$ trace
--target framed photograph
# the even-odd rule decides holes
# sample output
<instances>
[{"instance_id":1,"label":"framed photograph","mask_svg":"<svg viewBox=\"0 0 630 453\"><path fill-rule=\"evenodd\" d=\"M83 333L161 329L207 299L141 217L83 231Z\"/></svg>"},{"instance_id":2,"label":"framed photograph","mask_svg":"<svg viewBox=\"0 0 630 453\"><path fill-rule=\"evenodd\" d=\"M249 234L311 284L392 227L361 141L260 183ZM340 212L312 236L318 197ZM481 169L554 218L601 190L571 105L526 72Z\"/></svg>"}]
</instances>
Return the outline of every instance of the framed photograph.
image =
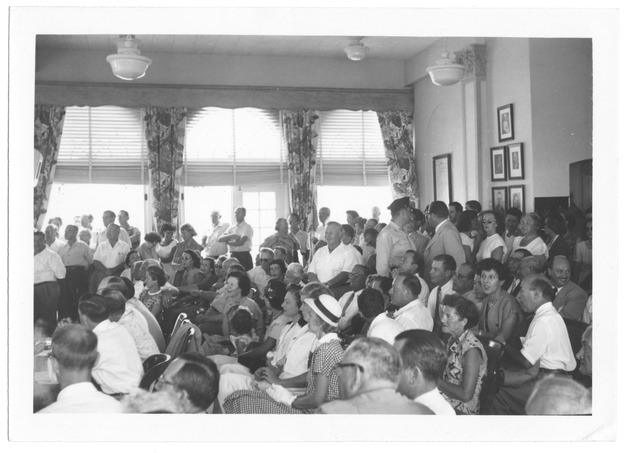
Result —
<instances>
[{"instance_id":1,"label":"framed photograph","mask_svg":"<svg viewBox=\"0 0 630 453\"><path fill-rule=\"evenodd\" d=\"M504 215L507 208L507 187L503 186L499 187L492 187L492 209Z\"/></svg>"},{"instance_id":2,"label":"framed photograph","mask_svg":"<svg viewBox=\"0 0 630 453\"><path fill-rule=\"evenodd\" d=\"M514 139L514 132L513 125L514 127L513 114L513 104L507 104L497 109L498 121L498 132L499 142L507 141Z\"/></svg>"},{"instance_id":3,"label":"framed photograph","mask_svg":"<svg viewBox=\"0 0 630 453\"><path fill-rule=\"evenodd\" d=\"M516 208L520 210L524 213L526 212L524 202L524 185L516 185L514 186L510 186L508 195L509 199L509 208Z\"/></svg>"},{"instance_id":4,"label":"framed photograph","mask_svg":"<svg viewBox=\"0 0 630 453\"><path fill-rule=\"evenodd\" d=\"M444 201L448 205L451 199L451 154L446 154L434 157L433 158L433 169L434 191L434 200Z\"/></svg>"},{"instance_id":5,"label":"framed photograph","mask_svg":"<svg viewBox=\"0 0 630 453\"><path fill-rule=\"evenodd\" d=\"M491 150L491 181L507 181L507 174L505 154L505 147L492 147Z\"/></svg>"},{"instance_id":6,"label":"framed photograph","mask_svg":"<svg viewBox=\"0 0 630 453\"><path fill-rule=\"evenodd\" d=\"M516 179L524 179L524 171L523 148L523 144L521 143L507 145L508 167L509 180Z\"/></svg>"}]
</instances>

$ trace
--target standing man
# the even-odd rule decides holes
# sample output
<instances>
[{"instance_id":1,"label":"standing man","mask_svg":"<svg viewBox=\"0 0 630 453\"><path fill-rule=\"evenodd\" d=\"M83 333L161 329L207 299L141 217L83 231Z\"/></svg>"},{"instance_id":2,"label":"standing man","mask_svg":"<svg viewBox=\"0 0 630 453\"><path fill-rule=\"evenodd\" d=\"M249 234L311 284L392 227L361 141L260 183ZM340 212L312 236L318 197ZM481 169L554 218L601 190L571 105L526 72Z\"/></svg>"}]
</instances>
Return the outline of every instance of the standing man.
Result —
<instances>
[{"instance_id":1,"label":"standing man","mask_svg":"<svg viewBox=\"0 0 630 453\"><path fill-rule=\"evenodd\" d=\"M114 212L109 210L104 212L102 218L104 228L92 234L91 240L89 245L92 250L96 250L100 243L106 240L106 232L109 225L114 223L116 216ZM128 244L131 248L131 242L128 234L126 230L121 229L119 235L119 239Z\"/></svg>"},{"instance_id":2,"label":"standing man","mask_svg":"<svg viewBox=\"0 0 630 453\"><path fill-rule=\"evenodd\" d=\"M65 243L58 238L58 228L55 224L51 223L46 227L45 232L46 246L54 252L58 253L60 249Z\"/></svg>"},{"instance_id":3,"label":"standing man","mask_svg":"<svg viewBox=\"0 0 630 453\"><path fill-rule=\"evenodd\" d=\"M456 293L453 289L453 279L456 268L455 260L450 255L437 255L432 262L429 273L431 282L434 287L429 296L428 303L428 309L434 321L434 325L433 332L440 336L442 333L442 322L441 324L442 312L441 305L443 300L446 295Z\"/></svg>"},{"instance_id":4,"label":"standing man","mask_svg":"<svg viewBox=\"0 0 630 453\"><path fill-rule=\"evenodd\" d=\"M94 271L90 279L90 292L96 292L98 286L103 278L110 276L119 276L124 268L124 261L127 254L130 250L130 246L119 239L120 232L122 231L118 225L110 223L106 231L106 236L107 240L100 243L97 248L93 258L93 265Z\"/></svg>"},{"instance_id":5,"label":"standing man","mask_svg":"<svg viewBox=\"0 0 630 453\"><path fill-rule=\"evenodd\" d=\"M224 234L229 227L229 224L225 222L220 222L221 216L219 210L213 210L211 213L211 217L212 225L205 236L202 239L202 244L205 248L202 252L203 257L210 257L214 259L218 258L219 256L227 254L228 248L226 242L219 242L219 238Z\"/></svg>"},{"instance_id":6,"label":"standing man","mask_svg":"<svg viewBox=\"0 0 630 453\"><path fill-rule=\"evenodd\" d=\"M78 321L78 305L79 299L84 293L88 292L88 269L92 262L92 252L86 243L77 240L78 230L78 226L74 225L67 225L65 231L66 244L59 249L59 254L66 269L66 275L65 279L62 283L60 304L59 307L59 317L62 318L70 317L73 321Z\"/></svg>"},{"instance_id":7,"label":"standing man","mask_svg":"<svg viewBox=\"0 0 630 453\"><path fill-rule=\"evenodd\" d=\"M253 262L251 254L252 240L254 234L253 229L249 224L245 222L246 210L244 207L237 207L234 211L236 223L228 228L224 234L219 237L218 241L227 244L232 257L238 259L240 263L247 271L253 269Z\"/></svg>"},{"instance_id":8,"label":"standing man","mask_svg":"<svg viewBox=\"0 0 630 453\"><path fill-rule=\"evenodd\" d=\"M317 244L320 241L325 241L325 229L331 214L330 209L326 207L319 208L318 217L320 223L315 231L315 236L313 240L313 244Z\"/></svg>"},{"instance_id":9,"label":"standing man","mask_svg":"<svg viewBox=\"0 0 630 453\"><path fill-rule=\"evenodd\" d=\"M376 269L378 274L389 278L391 269L396 268L399 264L404 254L409 250L416 250L416 245L402 228L411 221L411 214L409 202L409 197L403 197L395 200L387 207L391 212L392 219L388 225L382 229L377 237L376 246Z\"/></svg>"},{"instance_id":10,"label":"standing man","mask_svg":"<svg viewBox=\"0 0 630 453\"><path fill-rule=\"evenodd\" d=\"M141 231L136 227L132 226L128 223L129 215L127 211L121 210L118 216L118 220L122 230L123 230L129 235L130 245L132 250L136 249L140 245Z\"/></svg>"},{"instance_id":11,"label":"standing man","mask_svg":"<svg viewBox=\"0 0 630 453\"><path fill-rule=\"evenodd\" d=\"M458 265L466 261L460 235L458 230L449 219L449 210L445 203L441 201L433 201L429 207L427 221L428 226L434 229L435 233L427 245L423 253L425 262L425 272L429 272L434 258L438 255L449 255L454 259L456 264L454 268Z\"/></svg>"},{"instance_id":12,"label":"standing man","mask_svg":"<svg viewBox=\"0 0 630 453\"><path fill-rule=\"evenodd\" d=\"M47 336L51 336L57 324L57 311L60 294L60 289L58 281L65 278L66 274L66 270L59 255L46 247L45 233L37 230L34 234L34 323L41 326L43 333Z\"/></svg>"}]
</instances>

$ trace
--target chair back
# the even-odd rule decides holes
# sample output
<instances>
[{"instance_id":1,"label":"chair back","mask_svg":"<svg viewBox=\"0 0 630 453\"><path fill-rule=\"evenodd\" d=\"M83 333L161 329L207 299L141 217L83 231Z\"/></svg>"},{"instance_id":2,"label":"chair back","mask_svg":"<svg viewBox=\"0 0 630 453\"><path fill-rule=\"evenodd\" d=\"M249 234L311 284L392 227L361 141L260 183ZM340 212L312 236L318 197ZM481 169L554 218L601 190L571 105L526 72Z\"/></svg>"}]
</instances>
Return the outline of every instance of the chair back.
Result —
<instances>
[{"instance_id":1,"label":"chair back","mask_svg":"<svg viewBox=\"0 0 630 453\"><path fill-rule=\"evenodd\" d=\"M201 346L202 339L202 335L199 328L186 319L181 324L179 327L174 333L165 351L171 358L173 360L185 352L192 351L196 351L198 352Z\"/></svg>"},{"instance_id":2,"label":"chair back","mask_svg":"<svg viewBox=\"0 0 630 453\"><path fill-rule=\"evenodd\" d=\"M487 374L482 384L480 395L480 414L487 414L489 406L497 389L496 376L500 359L503 354L504 348L502 344L486 338L477 337L484 347L487 358Z\"/></svg>"},{"instance_id":3,"label":"chair back","mask_svg":"<svg viewBox=\"0 0 630 453\"><path fill-rule=\"evenodd\" d=\"M160 354L155 354L149 357L147 357L143 363L143 368L145 373L150 369L156 365L170 360L170 355L162 353L158 353Z\"/></svg>"},{"instance_id":4,"label":"chair back","mask_svg":"<svg viewBox=\"0 0 630 453\"><path fill-rule=\"evenodd\" d=\"M185 312L181 312L177 317L172 330L169 336L169 338L167 344L168 345L175 334L177 330L178 330L187 318L187 314Z\"/></svg>"},{"instance_id":5,"label":"chair back","mask_svg":"<svg viewBox=\"0 0 630 453\"><path fill-rule=\"evenodd\" d=\"M170 363L170 360L158 363L145 372L139 384L140 388L147 391L152 391L154 386L156 382L163 373Z\"/></svg>"}]
</instances>

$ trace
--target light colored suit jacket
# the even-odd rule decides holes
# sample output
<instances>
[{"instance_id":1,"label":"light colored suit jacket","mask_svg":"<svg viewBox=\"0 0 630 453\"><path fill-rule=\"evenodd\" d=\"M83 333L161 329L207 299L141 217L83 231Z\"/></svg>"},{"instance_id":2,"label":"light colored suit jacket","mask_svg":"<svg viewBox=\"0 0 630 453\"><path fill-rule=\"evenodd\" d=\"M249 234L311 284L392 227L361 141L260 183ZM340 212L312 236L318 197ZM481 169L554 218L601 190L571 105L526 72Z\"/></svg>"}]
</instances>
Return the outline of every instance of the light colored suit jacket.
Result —
<instances>
[{"instance_id":1,"label":"light colored suit jacket","mask_svg":"<svg viewBox=\"0 0 630 453\"><path fill-rule=\"evenodd\" d=\"M586 304L589 295L579 286L570 280L557 294L553 302L553 305L561 316L564 318L575 320L581 320Z\"/></svg>"},{"instance_id":2,"label":"light colored suit jacket","mask_svg":"<svg viewBox=\"0 0 630 453\"><path fill-rule=\"evenodd\" d=\"M448 218L436 232L427 245L423 253L425 266L424 273L428 277L432 262L435 256L445 254L452 256L458 266L465 262L465 253L461 241L460 233Z\"/></svg>"}]
</instances>

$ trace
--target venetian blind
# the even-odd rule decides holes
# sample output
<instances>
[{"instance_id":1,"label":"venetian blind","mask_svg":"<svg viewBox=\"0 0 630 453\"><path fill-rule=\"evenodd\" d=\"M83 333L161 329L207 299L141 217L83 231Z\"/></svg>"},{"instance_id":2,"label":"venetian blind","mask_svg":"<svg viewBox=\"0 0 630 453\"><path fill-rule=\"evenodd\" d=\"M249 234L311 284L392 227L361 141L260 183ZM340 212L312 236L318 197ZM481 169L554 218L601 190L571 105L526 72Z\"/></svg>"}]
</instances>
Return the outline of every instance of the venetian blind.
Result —
<instances>
[{"instance_id":1,"label":"venetian blind","mask_svg":"<svg viewBox=\"0 0 630 453\"><path fill-rule=\"evenodd\" d=\"M64 183L101 183L142 184L142 160L146 144L143 132L141 109L107 106L105 107L67 107L60 144L55 175L55 182Z\"/></svg>"},{"instance_id":2,"label":"venetian blind","mask_svg":"<svg viewBox=\"0 0 630 453\"><path fill-rule=\"evenodd\" d=\"M372 111L359 111L336 110L320 112L320 146L317 178L316 183L322 185L380 186L388 185L389 181L383 142L376 113Z\"/></svg>"}]
</instances>

